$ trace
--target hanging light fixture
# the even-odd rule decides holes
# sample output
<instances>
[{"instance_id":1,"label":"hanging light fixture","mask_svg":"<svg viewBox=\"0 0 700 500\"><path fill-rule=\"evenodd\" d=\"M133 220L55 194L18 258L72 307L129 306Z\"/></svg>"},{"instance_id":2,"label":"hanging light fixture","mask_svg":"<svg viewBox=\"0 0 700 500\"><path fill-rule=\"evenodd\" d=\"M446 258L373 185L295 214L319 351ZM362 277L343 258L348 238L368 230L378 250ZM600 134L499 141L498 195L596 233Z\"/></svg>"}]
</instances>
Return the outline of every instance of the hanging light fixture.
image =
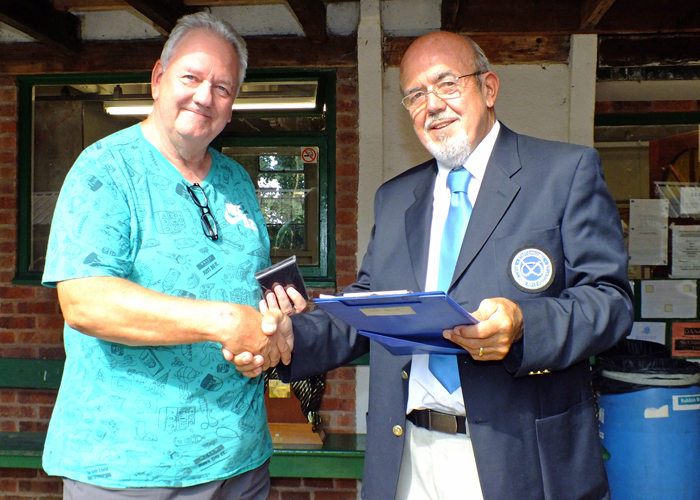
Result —
<instances>
[{"instance_id":1,"label":"hanging light fixture","mask_svg":"<svg viewBox=\"0 0 700 500\"><path fill-rule=\"evenodd\" d=\"M232 109L236 111L289 110L312 109L316 108L318 81L276 81L274 82L260 82L244 83L240 93L233 104ZM153 101L149 99L131 99L122 97L121 90L118 85L114 88L113 99L104 102L104 111L111 115L148 115L152 111Z\"/></svg>"}]
</instances>

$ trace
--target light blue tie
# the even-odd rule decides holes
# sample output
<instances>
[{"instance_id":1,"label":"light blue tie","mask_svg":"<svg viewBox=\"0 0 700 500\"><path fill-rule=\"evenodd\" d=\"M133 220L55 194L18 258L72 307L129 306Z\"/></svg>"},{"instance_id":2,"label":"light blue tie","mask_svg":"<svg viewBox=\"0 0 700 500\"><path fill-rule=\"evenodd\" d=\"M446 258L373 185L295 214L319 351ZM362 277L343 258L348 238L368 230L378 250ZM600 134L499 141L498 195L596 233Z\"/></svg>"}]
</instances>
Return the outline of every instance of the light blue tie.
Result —
<instances>
[{"instance_id":1,"label":"light blue tie","mask_svg":"<svg viewBox=\"0 0 700 500\"><path fill-rule=\"evenodd\" d=\"M457 261L470 217L472 209L467 193L468 186L472 176L466 169L460 167L451 171L447 178L447 186L451 192L450 206L443 230L440 255L438 281L437 289L447 292L451 284ZM447 389L450 394L460 387L460 383L456 355L430 354L429 369L441 384Z\"/></svg>"}]
</instances>

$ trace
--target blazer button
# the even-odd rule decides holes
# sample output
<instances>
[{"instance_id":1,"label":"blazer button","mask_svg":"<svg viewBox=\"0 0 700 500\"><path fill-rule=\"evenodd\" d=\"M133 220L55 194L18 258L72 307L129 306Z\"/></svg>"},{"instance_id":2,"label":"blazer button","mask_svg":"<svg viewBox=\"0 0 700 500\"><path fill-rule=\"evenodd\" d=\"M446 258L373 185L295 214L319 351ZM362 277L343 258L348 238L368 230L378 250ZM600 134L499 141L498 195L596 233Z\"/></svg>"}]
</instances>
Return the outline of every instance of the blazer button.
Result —
<instances>
[{"instance_id":1,"label":"blazer button","mask_svg":"<svg viewBox=\"0 0 700 500\"><path fill-rule=\"evenodd\" d=\"M409 377L408 373L404 370L402 370L401 373L401 378L405 380L407 380Z\"/></svg>"},{"instance_id":2,"label":"blazer button","mask_svg":"<svg viewBox=\"0 0 700 500\"><path fill-rule=\"evenodd\" d=\"M403 434L403 430L401 426L397 425L395 426L394 426L392 430L394 435L397 436L397 437L402 435Z\"/></svg>"}]
</instances>

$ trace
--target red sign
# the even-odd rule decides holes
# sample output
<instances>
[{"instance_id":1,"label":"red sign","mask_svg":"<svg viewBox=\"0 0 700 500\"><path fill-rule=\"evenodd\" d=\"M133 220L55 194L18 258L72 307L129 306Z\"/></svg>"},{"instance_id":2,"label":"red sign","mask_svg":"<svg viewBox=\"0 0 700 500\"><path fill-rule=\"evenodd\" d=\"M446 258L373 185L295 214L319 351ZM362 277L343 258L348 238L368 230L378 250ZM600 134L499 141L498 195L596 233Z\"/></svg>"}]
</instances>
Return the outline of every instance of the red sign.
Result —
<instances>
[{"instance_id":1,"label":"red sign","mask_svg":"<svg viewBox=\"0 0 700 500\"><path fill-rule=\"evenodd\" d=\"M317 153L315 149L313 148L304 148L302 152L302 158L303 162L308 163L315 163L317 160Z\"/></svg>"},{"instance_id":2,"label":"red sign","mask_svg":"<svg viewBox=\"0 0 700 500\"><path fill-rule=\"evenodd\" d=\"M700 357L700 323L672 323L672 356L681 357Z\"/></svg>"}]
</instances>

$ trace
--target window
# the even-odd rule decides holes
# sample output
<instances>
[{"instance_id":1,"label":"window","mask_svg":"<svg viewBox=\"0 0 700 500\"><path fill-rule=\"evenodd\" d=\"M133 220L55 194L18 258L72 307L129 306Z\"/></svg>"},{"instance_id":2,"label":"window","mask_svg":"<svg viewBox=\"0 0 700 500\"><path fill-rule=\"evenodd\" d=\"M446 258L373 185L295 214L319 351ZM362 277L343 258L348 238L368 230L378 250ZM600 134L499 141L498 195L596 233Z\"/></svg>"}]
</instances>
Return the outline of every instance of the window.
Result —
<instances>
[{"instance_id":1,"label":"window","mask_svg":"<svg viewBox=\"0 0 700 500\"><path fill-rule=\"evenodd\" d=\"M333 71L255 73L251 71L234 106L234 118L211 146L240 163L248 172L256 185L259 201L270 231L273 262L295 253L306 280L313 286L334 286L334 238L330 237L334 218L329 212L334 206L334 160L327 151L335 151L335 80ZM19 78L19 89L18 268L15 283L37 283L41 278L50 227L56 200L66 174L83 149L103 137L141 121L151 108L150 73L106 75L54 75Z\"/></svg>"},{"instance_id":2,"label":"window","mask_svg":"<svg viewBox=\"0 0 700 500\"><path fill-rule=\"evenodd\" d=\"M665 198L669 200L669 222L676 225L697 224L697 219L681 214L680 207L680 187L697 186L700 181L700 162L698 158L698 126L700 116L697 112L665 113L661 112L635 113L597 113L594 126L595 147L599 152L607 184L616 202L624 228L626 243L630 214L630 199ZM667 278L670 267L630 265L628 269L628 278L633 279ZM672 249L670 245L668 262L672 262Z\"/></svg>"},{"instance_id":3,"label":"window","mask_svg":"<svg viewBox=\"0 0 700 500\"><path fill-rule=\"evenodd\" d=\"M326 221L319 218L319 165L325 164L326 149L308 138L303 146L238 147L228 146L222 148L222 152L239 163L246 169L256 185L260 206L267 223L271 244L271 255L273 262L281 260L293 254L297 256L297 262L303 266L318 266L320 258L319 234Z\"/></svg>"}]
</instances>

